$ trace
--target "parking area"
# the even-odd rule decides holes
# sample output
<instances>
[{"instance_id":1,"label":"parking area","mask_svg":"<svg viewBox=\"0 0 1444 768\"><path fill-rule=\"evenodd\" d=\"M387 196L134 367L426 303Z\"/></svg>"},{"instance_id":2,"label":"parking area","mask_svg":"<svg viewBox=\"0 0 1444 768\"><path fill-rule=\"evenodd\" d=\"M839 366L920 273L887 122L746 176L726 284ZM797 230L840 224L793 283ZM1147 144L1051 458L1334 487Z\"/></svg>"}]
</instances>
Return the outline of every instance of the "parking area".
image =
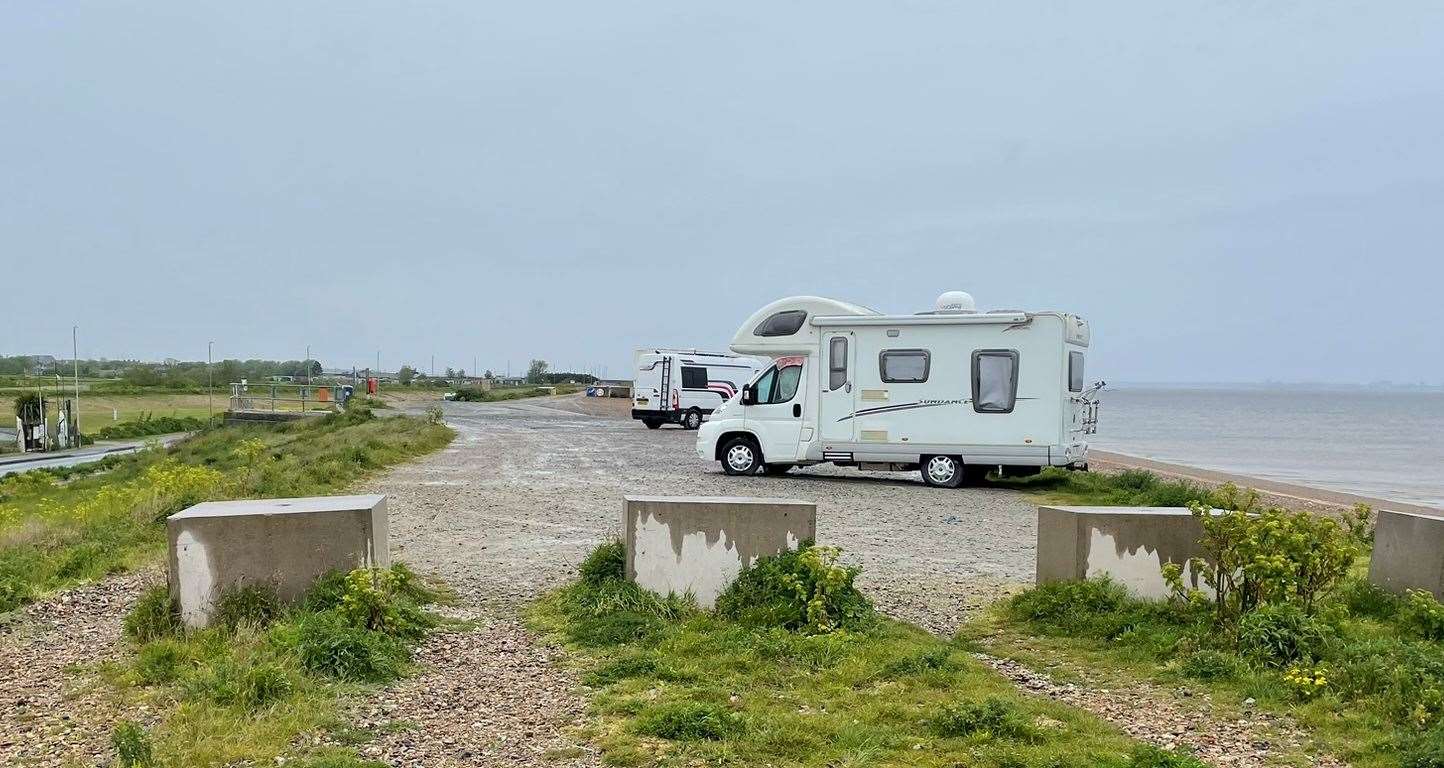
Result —
<instances>
[{"instance_id":1,"label":"parking area","mask_svg":"<svg viewBox=\"0 0 1444 768\"><path fill-rule=\"evenodd\" d=\"M389 472L367 487L389 495L393 555L446 578L468 603L506 610L568 579L583 556L596 542L619 532L624 494L733 495L798 498L817 501L819 543L843 547L849 560L863 567L860 584L886 612L945 633L1010 587L1033 578L1036 510L1020 493L987 489L946 490L924 487L916 474L882 474L830 467L806 468L778 477L728 477L716 463L699 460L693 450L694 433L673 427L652 431L627 417L626 400L571 397L487 403L443 403L446 421L458 431L457 441L441 452Z\"/></svg>"}]
</instances>

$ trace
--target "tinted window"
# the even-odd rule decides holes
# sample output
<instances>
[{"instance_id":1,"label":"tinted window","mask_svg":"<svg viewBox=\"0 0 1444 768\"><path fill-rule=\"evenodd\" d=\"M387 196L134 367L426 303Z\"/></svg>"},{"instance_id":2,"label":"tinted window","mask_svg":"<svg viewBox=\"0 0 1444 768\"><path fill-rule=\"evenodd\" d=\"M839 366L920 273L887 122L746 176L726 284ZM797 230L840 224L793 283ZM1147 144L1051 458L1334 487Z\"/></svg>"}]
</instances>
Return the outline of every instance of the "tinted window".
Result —
<instances>
[{"instance_id":1,"label":"tinted window","mask_svg":"<svg viewBox=\"0 0 1444 768\"><path fill-rule=\"evenodd\" d=\"M974 411L981 413L1010 413L1014 409L1017 391L1019 356L1015 350L978 350L972 354L972 388Z\"/></svg>"},{"instance_id":2,"label":"tinted window","mask_svg":"<svg viewBox=\"0 0 1444 768\"><path fill-rule=\"evenodd\" d=\"M708 378L707 369L700 367L694 367L682 366L682 377L683 387L687 389L706 389L708 384Z\"/></svg>"},{"instance_id":3,"label":"tinted window","mask_svg":"<svg viewBox=\"0 0 1444 768\"><path fill-rule=\"evenodd\" d=\"M847 383L848 363L847 358L848 354L847 339L843 337L834 337L829 344L829 391L839 389Z\"/></svg>"},{"instance_id":4,"label":"tinted window","mask_svg":"<svg viewBox=\"0 0 1444 768\"><path fill-rule=\"evenodd\" d=\"M767 337L792 335L800 329L806 317L806 312L802 310L790 310L777 313L764 320L755 330L753 335Z\"/></svg>"},{"instance_id":5,"label":"tinted window","mask_svg":"<svg viewBox=\"0 0 1444 768\"><path fill-rule=\"evenodd\" d=\"M799 364L782 368L777 374L777 383L770 403L784 403L792 400L797 393L802 368Z\"/></svg>"},{"instance_id":6,"label":"tinted window","mask_svg":"<svg viewBox=\"0 0 1444 768\"><path fill-rule=\"evenodd\" d=\"M1081 392L1084 387L1084 353L1076 351L1070 351L1069 356L1069 390L1072 392Z\"/></svg>"},{"instance_id":7,"label":"tinted window","mask_svg":"<svg viewBox=\"0 0 1444 768\"><path fill-rule=\"evenodd\" d=\"M915 349L905 350L886 350L880 353L880 377L883 382L892 383L914 383L925 382L928 378L930 363L930 354L925 350Z\"/></svg>"}]
</instances>

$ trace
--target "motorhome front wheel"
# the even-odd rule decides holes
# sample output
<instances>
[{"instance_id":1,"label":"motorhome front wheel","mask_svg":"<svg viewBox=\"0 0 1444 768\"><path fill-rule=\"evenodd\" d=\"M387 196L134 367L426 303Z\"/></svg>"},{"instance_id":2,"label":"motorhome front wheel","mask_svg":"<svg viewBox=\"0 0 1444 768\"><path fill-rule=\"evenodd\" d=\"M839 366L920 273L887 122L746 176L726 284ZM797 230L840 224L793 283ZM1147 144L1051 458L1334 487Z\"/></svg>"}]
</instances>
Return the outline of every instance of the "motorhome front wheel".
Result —
<instances>
[{"instance_id":1,"label":"motorhome front wheel","mask_svg":"<svg viewBox=\"0 0 1444 768\"><path fill-rule=\"evenodd\" d=\"M755 473L760 463L758 450L754 444L745 438L738 437L730 441L725 448L723 454L723 466L726 473L730 475L747 475Z\"/></svg>"}]
</instances>

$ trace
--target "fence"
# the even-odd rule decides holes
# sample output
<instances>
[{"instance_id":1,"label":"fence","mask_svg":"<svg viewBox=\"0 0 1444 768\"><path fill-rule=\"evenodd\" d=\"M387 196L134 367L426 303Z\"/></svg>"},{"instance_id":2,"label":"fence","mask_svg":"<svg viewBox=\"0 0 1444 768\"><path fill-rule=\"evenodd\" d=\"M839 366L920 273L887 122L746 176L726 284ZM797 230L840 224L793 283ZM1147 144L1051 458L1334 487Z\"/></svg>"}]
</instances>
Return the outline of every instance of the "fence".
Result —
<instances>
[{"instance_id":1,"label":"fence","mask_svg":"<svg viewBox=\"0 0 1444 768\"><path fill-rule=\"evenodd\" d=\"M297 384L291 383L258 383L236 382L230 384L231 392L229 410L235 412L323 412L340 410L344 396L341 385Z\"/></svg>"}]
</instances>

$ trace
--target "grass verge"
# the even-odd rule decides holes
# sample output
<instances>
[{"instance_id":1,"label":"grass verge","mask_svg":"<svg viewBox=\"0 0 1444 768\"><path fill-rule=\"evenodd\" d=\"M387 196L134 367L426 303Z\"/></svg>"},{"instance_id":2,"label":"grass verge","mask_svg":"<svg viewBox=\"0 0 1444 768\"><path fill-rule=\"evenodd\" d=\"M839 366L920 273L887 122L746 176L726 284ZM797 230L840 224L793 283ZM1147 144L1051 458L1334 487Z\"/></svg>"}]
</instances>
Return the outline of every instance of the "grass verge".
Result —
<instances>
[{"instance_id":1,"label":"grass verge","mask_svg":"<svg viewBox=\"0 0 1444 768\"><path fill-rule=\"evenodd\" d=\"M1018 478L992 478L987 481L988 486L1018 490L1035 495L1044 503L1078 505L1117 506L1158 506L1183 507L1194 501L1222 509L1248 508L1257 500L1252 491L1243 491L1229 483L1215 488L1187 480L1162 478L1146 470L1130 469L1114 473L1096 472L1077 472L1049 466L1036 475Z\"/></svg>"},{"instance_id":2,"label":"grass verge","mask_svg":"<svg viewBox=\"0 0 1444 768\"><path fill-rule=\"evenodd\" d=\"M51 591L156 561L165 549L163 518L186 506L203 500L318 495L342 490L372 471L436 450L450 441L455 434L446 426L412 418L376 419L365 407L281 426L213 427L167 450L152 449L63 470L38 470L0 478L0 614Z\"/></svg>"},{"instance_id":3,"label":"grass verge","mask_svg":"<svg viewBox=\"0 0 1444 768\"><path fill-rule=\"evenodd\" d=\"M623 579L616 543L600 547L583 565L579 581L545 597L530 608L529 624L567 648L591 691L594 720L586 735L601 746L606 763L614 765L695 765L700 764L834 766L867 765L1037 767L1201 766L1194 759L1139 745L1085 712L1025 695L971 657L966 644L942 640L917 627L877 616L851 585L856 572L836 565L835 552L807 546L798 554L764 560L748 571L719 600L717 613L699 611L683 597L658 598Z\"/></svg>"},{"instance_id":4,"label":"grass verge","mask_svg":"<svg viewBox=\"0 0 1444 768\"><path fill-rule=\"evenodd\" d=\"M102 671L131 710L143 707L162 714L161 722L148 730L131 721L118 724L112 735L119 765L141 768L279 764L339 768L365 767L352 749L311 747L297 735L321 730L344 731L337 705L341 696L394 680L408 671L412 648L438 622L421 608L434 594L408 568L401 566L325 576L297 606L281 606L271 590L252 586L223 596L215 623L205 630L182 631L164 585L149 591L126 619L125 630L136 651L126 662L109 665Z\"/></svg>"},{"instance_id":5,"label":"grass verge","mask_svg":"<svg viewBox=\"0 0 1444 768\"><path fill-rule=\"evenodd\" d=\"M1326 751L1359 767L1444 768L1444 645L1444 608L1426 596L1399 599L1372 586L1362 576L1362 561L1357 572L1326 598L1312 617L1286 605L1266 607L1244 617L1236 628L1220 630L1212 621L1207 607L1178 602L1135 600L1107 580L1047 585L1028 590L995 608L990 616L965 628L962 636L1035 668L1085 668L1106 673L1116 682L1147 680L1163 685L1207 690L1218 707L1237 712L1248 705L1294 718Z\"/></svg>"}]
</instances>

